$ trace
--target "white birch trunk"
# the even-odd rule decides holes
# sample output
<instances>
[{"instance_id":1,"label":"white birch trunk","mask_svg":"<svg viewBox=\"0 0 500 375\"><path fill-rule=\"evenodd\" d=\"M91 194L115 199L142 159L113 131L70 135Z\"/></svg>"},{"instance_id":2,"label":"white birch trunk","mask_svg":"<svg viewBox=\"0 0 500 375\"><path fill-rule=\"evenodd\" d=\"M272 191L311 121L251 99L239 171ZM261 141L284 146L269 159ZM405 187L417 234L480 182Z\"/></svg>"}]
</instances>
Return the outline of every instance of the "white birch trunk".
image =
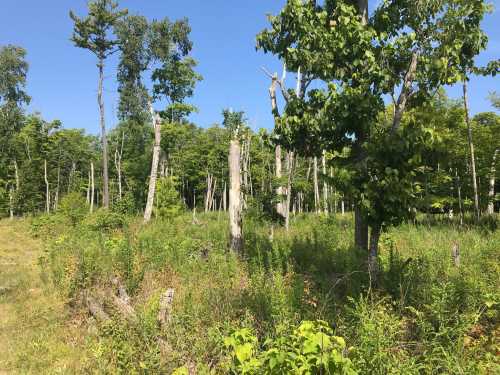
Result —
<instances>
[{"instance_id":1,"label":"white birch trunk","mask_svg":"<svg viewBox=\"0 0 500 375\"><path fill-rule=\"evenodd\" d=\"M316 155L313 160L313 175L314 199L315 211L316 213L320 213L320 198L318 180L318 163Z\"/></svg>"},{"instance_id":2,"label":"white birch trunk","mask_svg":"<svg viewBox=\"0 0 500 375\"><path fill-rule=\"evenodd\" d=\"M327 216L329 211L328 208L328 186L325 178L325 180L323 184L323 200L324 212ZM326 176L326 155L325 151L323 151L322 160L322 171L324 176Z\"/></svg>"},{"instance_id":3,"label":"white birch trunk","mask_svg":"<svg viewBox=\"0 0 500 375\"><path fill-rule=\"evenodd\" d=\"M157 176L159 160L160 153L161 135L161 122L159 116L155 113L151 104L150 105L150 110L153 122L154 132L155 137L154 141L152 163L149 185L148 194L144 216L144 224L150 221L153 209L155 194Z\"/></svg>"}]
</instances>

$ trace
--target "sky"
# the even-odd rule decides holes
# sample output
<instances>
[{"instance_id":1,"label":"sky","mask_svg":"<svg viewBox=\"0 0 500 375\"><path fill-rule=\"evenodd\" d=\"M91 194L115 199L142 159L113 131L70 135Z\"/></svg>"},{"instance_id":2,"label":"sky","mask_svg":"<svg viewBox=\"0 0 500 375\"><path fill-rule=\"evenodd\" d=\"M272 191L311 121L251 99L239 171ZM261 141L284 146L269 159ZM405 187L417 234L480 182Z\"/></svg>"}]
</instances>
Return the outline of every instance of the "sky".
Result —
<instances>
[{"instance_id":1,"label":"sky","mask_svg":"<svg viewBox=\"0 0 500 375\"><path fill-rule=\"evenodd\" d=\"M265 67L272 72L282 70L279 61L272 56L255 50L255 35L267 26L266 14L277 14L286 0L121 0L121 8L128 8L130 13L145 15L149 20L167 17L173 20L187 16L192 28L193 56L198 62L197 72L205 78L197 86L191 103L198 107L199 112L190 116L191 121L204 127L221 122L221 113L224 108L245 111L249 124L253 129L272 128L273 122L268 93L269 79L261 69ZM74 47L70 39L74 25L68 15L70 9L79 15L86 14L86 0L1 0L0 17L0 45L13 44L26 48L29 67L27 90L32 99L27 112L39 111L47 121L58 119L68 128L83 128L94 134L99 133L98 110L96 96L98 80L95 56L86 50ZM492 0L496 10L484 20L483 27L490 39L488 49L477 58L477 65L484 65L487 61L500 58L500 0ZM488 93L494 90L500 91L499 76L495 78L473 78L469 86L470 107L472 114L493 109L487 99ZM117 125L116 111L118 100L116 80L117 55L107 61L105 72L105 91L106 125L108 129ZM457 98L461 97L461 86L447 88L450 97ZM291 75L288 84L293 87Z\"/></svg>"}]
</instances>

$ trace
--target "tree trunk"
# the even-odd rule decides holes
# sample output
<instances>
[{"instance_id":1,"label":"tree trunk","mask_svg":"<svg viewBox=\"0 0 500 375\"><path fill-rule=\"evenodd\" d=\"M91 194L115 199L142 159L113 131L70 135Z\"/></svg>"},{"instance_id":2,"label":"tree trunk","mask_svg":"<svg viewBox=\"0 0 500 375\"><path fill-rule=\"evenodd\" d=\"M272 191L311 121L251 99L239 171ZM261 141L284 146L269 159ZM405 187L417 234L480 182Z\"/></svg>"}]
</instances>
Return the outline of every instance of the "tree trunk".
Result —
<instances>
[{"instance_id":1,"label":"tree trunk","mask_svg":"<svg viewBox=\"0 0 500 375\"><path fill-rule=\"evenodd\" d=\"M242 223L241 210L242 210L241 199L240 179L241 179L240 154L240 145L239 140L234 139L230 141L229 160L230 187L229 194L229 210L230 232L230 250L235 252L241 254L243 250Z\"/></svg>"},{"instance_id":2,"label":"tree trunk","mask_svg":"<svg viewBox=\"0 0 500 375\"><path fill-rule=\"evenodd\" d=\"M46 213L49 214L50 212L50 196L49 183L47 173L47 162L45 158L44 163L44 179L46 187Z\"/></svg>"},{"instance_id":3,"label":"tree trunk","mask_svg":"<svg viewBox=\"0 0 500 375\"><path fill-rule=\"evenodd\" d=\"M319 214L321 210L320 209L320 198L318 180L318 163L316 155L313 160L313 180L314 194L314 198L315 212Z\"/></svg>"},{"instance_id":4,"label":"tree trunk","mask_svg":"<svg viewBox=\"0 0 500 375\"><path fill-rule=\"evenodd\" d=\"M227 190L226 181L224 181L223 198L223 210L226 211L227 211Z\"/></svg>"},{"instance_id":5,"label":"tree trunk","mask_svg":"<svg viewBox=\"0 0 500 375\"><path fill-rule=\"evenodd\" d=\"M275 148L275 176L278 181L280 181L278 186L276 190L277 200L276 211L280 216L285 217L284 209L283 196L283 188L281 185L282 172L281 151L281 146L277 145Z\"/></svg>"},{"instance_id":6,"label":"tree trunk","mask_svg":"<svg viewBox=\"0 0 500 375\"><path fill-rule=\"evenodd\" d=\"M368 268L370 276L372 283L376 284L378 276L378 245L381 232L381 227L379 223L371 228L369 253Z\"/></svg>"},{"instance_id":7,"label":"tree trunk","mask_svg":"<svg viewBox=\"0 0 500 375\"><path fill-rule=\"evenodd\" d=\"M487 213L490 215L494 215L494 207L495 189L496 167L496 161L498 150L499 149L495 149L490 170L489 186L488 201Z\"/></svg>"},{"instance_id":8,"label":"tree trunk","mask_svg":"<svg viewBox=\"0 0 500 375\"><path fill-rule=\"evenodd\" d=\"M88 206L90 203L90 187L91 181L90 170L88 173L88 181L86 193L86 202Z\"/></svg>"},{"instance_id":9,"label":"tree trunk","mask_svg":"<svg viewBox=\"0 0 500 375\"><path fill-rule=\"evenodd\" d=\"M155 113L151 104L150 105L150 110L153 122L155 140L154 141L152 163L149 185L148 194L144 216L144 224L150 221L153 209L156 184L160 152L161 136L161 122L159 116Z\"/></svg>"},{"instance_id":10,"label":"tree trunk","mask_svg":"<svg viewBox=\"0 0 500 375\"><path fill-rule=\"evenodd\" d=\"M326 160L325 151L323 151L322 160L322 170L324 178L323 187L323 200L324 212L326 216L329 212L328 207L328 187L326 179L327 174L326 173Z\"/></svg>"},{"instance_id":11,"label":"tree trunk","mask_svg":"<svg viewBox=\"0 0 500 375\"><path fill-rule=\"evenodd\" d=\"M285 227L288 232L289 228L290 212L291 194L292 196L291 191L293 175L294 163L294 153L290 151L288 154L288 160L287 167L288 171L287 194L286 198L285 217Z\"/></svg>"},{"instance_id":12,"label":"tree trunk","mask_svg":"<svg viewBox=\"0 0 500 375\"><path fill-rule=\"evenodd\" d=\"M360 249L364 250L368 250L368 226L362 215L361 211L356 204L354 213L355 219L355 246Z\"/></svg>"},{"instance_id":13,"label":"tree trunk","mask_svg":"<svg viewBox=\"0 0 500 375\"><path fill-rule=\"evenodd\" d=\"M14 188L11 186L9 190L9 207L10 219L13 220L14 216Z\"/></svg>"},{"instance_id":14,"label":"tree trunk","mask_svg":"<svg viewBox=\"0 0 500 375\"><path fill-rule=\"evenodd\" d=\"M103 96L104 65L103 59L100 59L98 64L99 72L98 97L98 102L100 113L100 120L102 143L103 183L103 200L102 200L104 208L109 208L109 187L108 164L108 151L107 138L105 124L105 118Z\"/></svg>"},{"instance_id":15,"label":"tree trunk","mask_svg":"<svg viewBox=\"0 0 500 375\"><path fill-rule=\"evenodd\" d=\"M90 202L90 213L93 213L94 203L95 188L94 175L94 165L92 161L91 163L91 183Z\"/></svg>"},{"instance_id":16,"label":"tree trunk","mask_svg":"<svg viewBox=\"0 0 500 375\"><path fill-rule=\"evenodd\" d=\"M467 82L468 81L464 80L463 85L463 98L464 102L465 118L467 126L467 130L468 140L470 155L470 160L472 172L472 180L474 199L475 220L478 221L480 215L479 204L478 191L476 171L475 158L474 147L472 135L472 130L470 120L468 107L467 86Z\"/></svg>"},{"instance_id":17,"label":"tree trunk","mask_svg":"<svg viewBox=\"0 0 500 375\"><path fill-rule=\"evenodd\" d=\"M20 187L20 183L18 167L17 160L14 160L14 168L15 176L16 188L16 192L18 192Z\"/></svg>"}]
</instances>

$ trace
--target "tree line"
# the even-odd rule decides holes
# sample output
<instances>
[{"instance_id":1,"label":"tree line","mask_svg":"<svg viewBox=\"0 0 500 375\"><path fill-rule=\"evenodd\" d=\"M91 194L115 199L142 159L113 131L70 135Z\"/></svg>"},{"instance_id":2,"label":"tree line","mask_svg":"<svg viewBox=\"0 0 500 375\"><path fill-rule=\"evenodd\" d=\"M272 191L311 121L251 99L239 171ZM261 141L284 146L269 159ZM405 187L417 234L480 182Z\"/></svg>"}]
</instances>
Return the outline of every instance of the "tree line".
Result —
<instances>
[{"instance_id":1,"label":"tree line","mask_svg":"<svg viewBox=\"0 0 500 375\"><path fill-rule=\"evenodd\" d=\"M139 15L131 15L112 0L90 1L87 16L69 15L74 23L73 44L96 55L100 137L86 134L83 130L64 128L60 121L46 122L40 113L28 114L24 107L31 101L25 87L28 76L27 52L21 47L9 45L0 48L0 215L10 217L57 211L61 197L73 191L85 197L90 211L100 207L142 214L147 222L158 206L157 186L163 193L178 198L182 207L207 211L229 210L231 184L242 185L237 204L247 211L288 226L291 215L304 212L328 213L354 211L356 226L355 244L377 258L378 237L385 227L413 218L417 212L440 213L462 217L470 212L477 221L481 214L493 214L498 208L496 169L498 158L500 118L493 108L500 109L498 94L491 93L492 112L469 115L467 83L472 75L495 76L499 69L498 60L479 68L473 60L488 44L480 24L489 7L485 1L436 0L423 2L385 2L368 15L368 1L287 1L280 13L269 18L269 27L257 36L257 48L276 56L283 64L283 73L264 72L269 78L269 108L274 117L274 130L250 130L243 112L223 111L220 123L204 129L189 121L189 113L198 110L187 102L201 77L196 71L196 61L190 56L192 48L189 20L151 20ZM103 76L108 56L116 53L120 57L116 75L119 86L118 125L108 132L104 121ZM462 84L463 94L461 101L447 98L443 85ZM238 172L231 181L230 154L238 159ZM284 108L278 108L278 94L284 98Z\"/></svg>"}]
</instances>

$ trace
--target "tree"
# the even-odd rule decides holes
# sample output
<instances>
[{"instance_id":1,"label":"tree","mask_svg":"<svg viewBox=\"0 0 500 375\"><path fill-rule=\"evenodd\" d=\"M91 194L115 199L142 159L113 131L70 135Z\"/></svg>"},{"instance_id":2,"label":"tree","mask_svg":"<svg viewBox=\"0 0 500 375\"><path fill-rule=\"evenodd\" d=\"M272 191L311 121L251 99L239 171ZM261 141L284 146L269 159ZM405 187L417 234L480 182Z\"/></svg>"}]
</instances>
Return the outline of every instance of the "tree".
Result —
<instances>
[{"instance_id":1,"label":"tree","mask_svg":"<svg viewBox=\"0 0 500 375\"><path fill-rule=\"evenodd\" d=\"M355 200L361 215L371 226L370 253L370 271L375 272L380 232L385 226L397 224L410 214L409 207L415 197L412 180L425 145L432 137L423 124L412 122L402 126L404 116L408 109L428 100L441 85L462 81L464 70L473 68L473 58L486 46L486 38L480 27L480 22L488 8L484 1L440 0L421 2L407 1L383 2L368 21L365 0L358 3L363 6L361 12L346 1L326 1L322 6L313 1L289 0L279 15L270 18L271 27L258 35L258 47L277 56L286 63L288 69L296 71L302 66L303 72L325 83L326 88L311 88L302 100L291 93L279 130L287 142L303 153L320 152L320 147L337 154L348 148L349 152L342 162L349 170L351 186L349 193ZM383 97L386 93L394 97L394 110L391 121L385 122L376 121L383 108Z\"/></svg>"},{"instance_id":2,"label":"tree","mask_svg":"<svg viewBox=\"0 0 500 375\"><path fill-rule=\"evenodd\" d=\"M118 42L111 34L114 25L129 12L126 10L118 10L118 4L112 0L95 0L88 3L88 15L84 18L79 18L70 10L70 16L74 23L74 31L71 39L77 47L86 49L96 55L98 61L97 65L99 73L98 90L97 96L100 114L100 122L102 142L103 189L103 206L109 209L109 188L107 138L105 124L103 94L104 66L104 62L109 56L117 51L116 47Z\"/></svg>"},{"instance_id":3,"label":"tree","mask_svg":"<svg viewBox=\"0 0 500 375\"><path fill-rule=\"evenodd\" d=\"M28 67L26 60L26 52L23 48L11 45L0 47L0 188L9 195L7 204L11 218L14 216L14 203L19 190L19 176L18 163L15 156L13 148L13 142L14 138L22 128L24 122L24 118L22 108L22 104L29 104L30 98L25 90ZM0 205L6 205L2 201L6 199L6 193L0 194Z\"/></svg>"},{"instance_id":4,"label":"tree","mask_svg":"<svg viewBox=\"0 0 500 375\"><path fill-rule=\"evenodd\" d=\"M240 185L241 181L241 167L240 163L241 155L240 137L244 127L244 112L233 112L229 110L223 110L224 121L223 124L229 131L231 136L228 160L229 168L229 178L230 182L229 197L229 222L230 232L229 247L231 251L242 254L243 250L242 215L241 189Z\"/></svg>"}]
</instances>

